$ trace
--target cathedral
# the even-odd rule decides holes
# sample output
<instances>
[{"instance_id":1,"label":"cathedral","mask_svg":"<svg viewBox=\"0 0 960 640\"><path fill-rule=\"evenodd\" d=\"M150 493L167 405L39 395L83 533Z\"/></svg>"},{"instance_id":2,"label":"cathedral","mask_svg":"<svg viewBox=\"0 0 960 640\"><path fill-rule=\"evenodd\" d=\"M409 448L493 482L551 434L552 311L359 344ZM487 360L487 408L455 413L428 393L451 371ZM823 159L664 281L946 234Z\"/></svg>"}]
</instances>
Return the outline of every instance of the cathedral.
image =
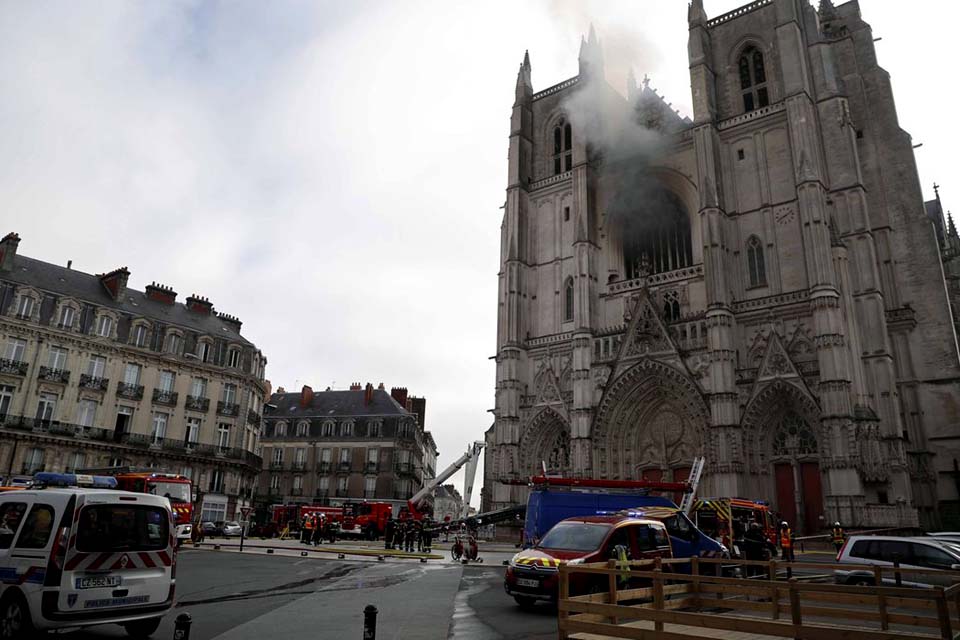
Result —
<instances>
[{"instance_id":1,"label":"cathedral","mask_svg":"<svg viewBox=\"0 0 960 640\"><path fill-rule=\"evenodd\" d=\"M629 78L625 96L605 81L602 41L592 29L581 45L578 75L534 92L529 55L520 66L510 124L508 181L501 230L494 423L486 433L483 510L526 503L528 476L541 473L590 478L676 480L686 479L695 456L706 458L698 495L765 500L800 533L819 532L837 520L849 527L959 526L960 368L953 311L960 298L960 240L937 200L924 204L910 136L899 127L889 75L878 63L872 33L855 0L836 5L829 0L757 0L721 16L707 17L701 0L692 0L688 13L692 119L679 116L648 82Z\"/></svg>"}]
</instances>

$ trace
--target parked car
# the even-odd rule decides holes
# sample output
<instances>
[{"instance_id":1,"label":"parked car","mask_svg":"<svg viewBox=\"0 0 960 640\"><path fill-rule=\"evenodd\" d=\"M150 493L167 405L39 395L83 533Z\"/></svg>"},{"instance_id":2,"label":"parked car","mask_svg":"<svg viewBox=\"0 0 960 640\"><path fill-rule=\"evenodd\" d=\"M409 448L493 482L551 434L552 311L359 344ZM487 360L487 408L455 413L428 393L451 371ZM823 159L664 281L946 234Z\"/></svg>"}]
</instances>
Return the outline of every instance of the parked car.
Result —
<instances>
[{"instance_id":1,"label":"parked car","mask_svg":"<svg viewBox=\"0 0 960 640\"><path fill-rule=\"evenodd\" d=\"M528 607L538 600L556 601L559 589L559 566L565 563L576 564L606 561L617 556L616 546L626 547L628 560L659 557L672 558L671 540L663 523L657 520L620 515L612 516L590 516L569 518L558 523L548 531L539 544L516 554L507 567L504 585L506 593L512 596L521 607ZM579 594L605 590L608 579L606 575L572 574L570 580L570 594Z\"/></svg>"},{"instance_id":2,"label":"parked car","mask_svg":"<svg viewBox=\"0 0 960 640\"><path fill-rule=\"evenodd\" d=\"M242 527L238 522L234 521L228 521L223 524L222 529L222 533L225 537L236 536L240 536L242 532Z\"/></svg>"},{"instance_id":3,"label":"parked car","mask_svg":"<svg viewBox=\"0 0 960 640\"><path fill-rule=\"evenodd\" d=\"M855 564L893 567L895 560L905 569L926 569L955 570L960 569L960 544L927 537L912 538L888 536L853 535L849 537L837 555L837 564ZM936 585L947 586L960 581L960 574L925 574L904 573L901 580L904 586L928 587ZM875 581L874 572L864 569L835 570L835 582L843 584L873 585ZM897 584L893 572L885 572L882 579L885 585Z\"/></svg>"},{"instance_id":4,"label":"parked car","mask_svg":"<svg viewBox=\"0 0 960 640\"><path fill-rule=\"evenodd\" d=\"M222 527L216 523L207 521L201 524L204 536L219 536L223 535L223 531Z\"/></svg>"}]
</instances>

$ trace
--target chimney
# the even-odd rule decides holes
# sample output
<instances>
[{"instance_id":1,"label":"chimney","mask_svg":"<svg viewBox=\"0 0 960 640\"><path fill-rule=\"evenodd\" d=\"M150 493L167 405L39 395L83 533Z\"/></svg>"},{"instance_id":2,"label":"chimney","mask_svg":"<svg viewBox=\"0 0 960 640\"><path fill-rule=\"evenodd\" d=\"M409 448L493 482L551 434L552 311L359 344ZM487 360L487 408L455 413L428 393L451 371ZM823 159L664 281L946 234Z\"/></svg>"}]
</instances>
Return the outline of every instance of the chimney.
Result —
<instances>
[{"instance_id":1,"label":"chimney","mask_svg":"<svg viewBox=\"0 0 960 640\"><path fill-rule=\"evenodd\" d=\"M284 387L283 386L279 386L277 390L277 394L285 394L286 392Z\"/></svg>"},{"instance_id":2,"label":"chimney","mask_svg":"<svg viewBox=\"0 0 960 640\"><path fill-rule=\"evenodd\" d=\"M120 300L125 292L130 273L126 267L121 267L108 273L99 275L101 283L114 300Z\"/></svg>"},{"instance_id":3,"label":"chimney","mask_svg":"<svg viewBox=\"0 0 960 640\"><path fill-rule=\"evenodd\" d=\"M200 297L194 294L186 299L186 305L188 309L192 311L209 315L213 312L213 305L206 297Z\"/></svg>"},{"instance_id":4,"label":"chimney","mask_svg":"<svg viewBox=\"0 0 960 640\"><path fill-rule=\"evenodd\" d=\"M0 240L0 271L12 271L14 259L16 255L20 239L19 235L14 232L9 233Z\"/></svg>"},{"instance_id":5,"label":"chimney","mask_svg":"<svg viewBox=\"0 0 960 640\"><path fill-rule=\"evenodd\" d=\"M153 282L145 288L146 298L169 305L174 305L176 300L177 293L170 287Z\"/></svg>"},{"instance_id":6,"label":"chimney","mask_svg":"<svg viewBox=\"0 0 960 640\"><path fill-rule=\"evenodd\" d=\"M305 408L309 407L313 399L314 393L310 386L304 385L302 388L300 398L300 407Z\"/></svg>"},{"instance_id":7,"label":"chimney","mask_svg":"<svg viewBox=\"0 0 960 640\"><path fill-rule=\"evenodd\" d=\"M358 391L362 389L362 387L359 382L355 382L351 384L350 389L352 391Z\"/></svg>"},{"instance_id":8,"label":"chimney","mask_svg":"<svg viewBox=\"0 0 960 640\"><path fill-rule=\"evenodd\" d=\"M380 382L377 388L378 388L378 390L384 391L385 389L383 382Z\"/></svg>"},{"instance_id":9,"label":"chimney","mask_svg":"<svg viewBox=\"0 0 960 640\"><path fill-rule=\"evenodd\" d=\"M364 404L369 406L372 402L373 398L374 388L372 384L368 382L365 387Z\"/></svg>"},{"instance_id":10,"label":"chimney","mask_svg":"<svg viewBox=\"0 0 960 640\"><path fill-rule=\"evenodd\" d=\"M72 269L72 260L68 260L67 263L67 267L65 267L69 270Z\"/></svg>"},{"instance_id":11,"label":"chimney","mask_svg":"<svg viewBox=\"0 0 960 640\"><path fill-rule=\"evenodd\" d=\"M242 323L239 319L234 316L220 312L215 313L218 317L233 330L239 334L241 329Z\"/></svg>"},{"instance_id":12,"label":"chimney","mask_svg":"<svg viewBox=\"0 0 960 640\"><path fill-rule=\"evenodd\" d=\"M402 407L406 408L408 390L405 388L392 388L390 393L392 398Z\"/></svg>"}]
</instances>

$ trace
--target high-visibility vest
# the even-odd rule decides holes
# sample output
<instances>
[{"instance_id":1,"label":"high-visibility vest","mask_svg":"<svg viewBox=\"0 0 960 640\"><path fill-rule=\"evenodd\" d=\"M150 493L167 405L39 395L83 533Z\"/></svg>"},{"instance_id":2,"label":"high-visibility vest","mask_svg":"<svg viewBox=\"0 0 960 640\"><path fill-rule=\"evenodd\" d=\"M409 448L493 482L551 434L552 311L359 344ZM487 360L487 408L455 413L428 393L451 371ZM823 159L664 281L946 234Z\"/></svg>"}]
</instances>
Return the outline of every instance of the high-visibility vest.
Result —
<instances>
[{"instance_id":1,"label":"high-visibility vest","mask_svg":"<svg viewBox=\"0 0 960 640\"><path fill-rule=\"evenodd\" d=\"M839 527L832 528L832 541L835 543L843 543L845 539L845 535L843 529Z\"/></svg>"},{"instance_id":2,"label":"high-visibility vest","mask_svg":"<svg viewBox=\"0 0 960 640\"><path fill-rule=\"evenodd\" d=\"M618 545L615 547L616 555L616 564L620 572L618 579L621 584L625 584L628 582L630 575L630 566L626 546L622 545Z\"/></svg>"},{"instance_id":3,"label":"high-visibility vest","mask_svg":"<svg viewBox=\"0 0 960 640\"><path fill-rule=\"evenodd\" d=\"M792 547L792 531L788 528L784 528L781 532L780 543L781 541L781 547L785 549Z\"/></svg>"},{"instance_id":4,"label":"high-visibility vest","mask_svg":"<svg viewBox=\"0 0 960 640\"><path fill-rule=\"evenodd\" d=\"M313 522L311 518L307 518L304 524L304 528L308 530L312 530L314 527Z\"/></svg>"}]
</instances>

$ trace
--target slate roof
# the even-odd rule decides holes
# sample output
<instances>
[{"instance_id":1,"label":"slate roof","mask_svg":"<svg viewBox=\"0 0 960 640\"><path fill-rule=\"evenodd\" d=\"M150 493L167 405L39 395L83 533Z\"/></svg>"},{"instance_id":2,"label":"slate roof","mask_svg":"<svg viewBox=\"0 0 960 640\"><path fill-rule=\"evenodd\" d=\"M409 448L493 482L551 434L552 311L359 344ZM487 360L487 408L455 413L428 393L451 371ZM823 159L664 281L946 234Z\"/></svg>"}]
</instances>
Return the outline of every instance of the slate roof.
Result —
<instances>
[{"instance_id":1,"label":"slate roof","mask_svg":"<svg viewBox=\"0 0 960 640\"><path fill-rule=\"evenodd\" d=\"M185 304L178 302L172 305L149 299L144 292L128 288L119 300L114 300L104 287L98 276L16 254L12 271L0 273L0 279L88 302L97 306L178 326L250 346L250 342L244 338L229 324L212 313L208 314L189 310Z\"/></svg>"},{"instance_id":2,"label":"slate roof","mask_svg":"<svg viewBox=\"0 0 960 640\"><path fill-rule=\"evenodd\" d=\"M306 417L348 417L371 416L412 416L384 390L374 389L372 401L368 406L364 402L365 390L340 390L315 392L310 407L300 408L301 393L274 393L269 401L278 408L270 411L264 416L268 419Z\"/></svg>"}]
</instances>

